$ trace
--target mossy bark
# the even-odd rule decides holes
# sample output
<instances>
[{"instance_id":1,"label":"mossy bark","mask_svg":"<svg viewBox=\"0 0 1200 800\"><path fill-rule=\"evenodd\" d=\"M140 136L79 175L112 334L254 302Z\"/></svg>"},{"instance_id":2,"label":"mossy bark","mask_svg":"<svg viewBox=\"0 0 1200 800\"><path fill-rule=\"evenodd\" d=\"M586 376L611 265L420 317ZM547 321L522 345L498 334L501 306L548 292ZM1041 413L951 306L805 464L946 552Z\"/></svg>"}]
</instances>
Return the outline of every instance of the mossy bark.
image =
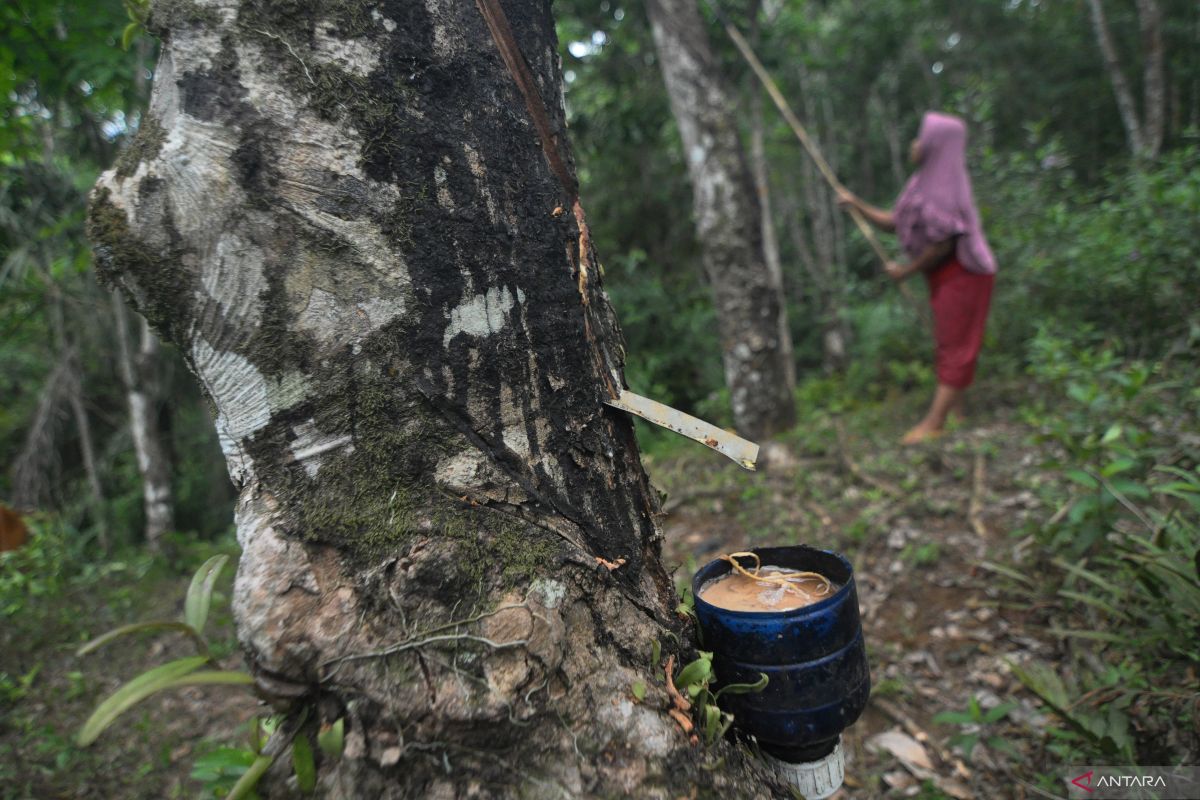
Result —
<instances>
[{"instance_id":1,"label":"mossy bark","mask_svg":"<svg viewBox=\"0 0 1200 800\"><path fill-rule=\"evenodd\" d=\"M322 791L332 797L598 797L757 796L769 793L754 761L730 744L700 750L667 715L662 679L649 668L651 642L678 631L671 580L660 561L659 505L640 463L629 419L601 402L621 378L621 336L596 274L581 277L580 226L549 167L522 100L472 2L217 0L155 3L148 25L163 39L144 145L100 181L89 216L99 271L121 287L161 334L179 346L211 400L231 477L241 491L236 524L243 549L233 603L240 639L261 692L280 707L309 704L322 722L344 717L348 733L342 758L320 763ZM547 2L509 2L504 5L557 131L565 128L554 27ZM633 703L629 688L637 680L652 687L644 703Z\"/></svg>"}]
</instances>

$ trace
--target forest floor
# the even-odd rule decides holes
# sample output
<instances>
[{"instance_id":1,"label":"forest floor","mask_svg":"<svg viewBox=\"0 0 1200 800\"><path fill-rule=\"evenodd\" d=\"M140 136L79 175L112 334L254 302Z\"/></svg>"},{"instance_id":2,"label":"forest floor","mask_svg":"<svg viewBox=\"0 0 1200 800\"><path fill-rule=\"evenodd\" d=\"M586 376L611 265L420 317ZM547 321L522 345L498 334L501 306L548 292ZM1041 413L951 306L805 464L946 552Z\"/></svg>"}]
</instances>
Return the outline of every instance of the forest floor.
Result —
<instances>
[{"instance_id":1,"label":"forest floor","mask_svg":"<svg viewBox=\"0 0 1200 800\"><path fill-rule=\"evenodd\" d=\"M897 441L923 411L916 396L845 416L820 415L814 425L802 425L774 445L774 464L752 474L702 449L674 450L667 458L650 457L647 464L655 485L666 492L665 556L681 581L717 555L760 546L803 543L844 553L854 565L873 685L870 703L860 720L843 734L847 765L845 788L837 797L1021 798L1060 795L1066 766L1053 763L1045 751L1045 717L1036 698L1022 687L1009 666L1033 659L1054 660L1060 644L1039 617L1036 603L1021 602L1015 581L1002 575L1033 542L1027 531L1056 510L1042 507L1036 493L1043 457L1029 427L1017 419L1018 397L995 397L975 416L934 442L905 447ZM944 711L961 715L961 722L939 724L933 718Z\"/></svg>"},{"instance_id":2,"label":"forest floor","mask_svg":"<svg viewBox=\"0 0 1200 800\"><path fill-rule=\"evenodd\" d=\"M1049 781L1043 717L1037 702L1014 677L1008 662L1054 658L1058 646L1032 604L1010 603L1014 583L988 566L1010 564L1030 541L1022 531L1053 513L1037 500L1041 456L1014 410L1020 399L994 394L976 417L941 439L918 447L901 447L896 440L920 413L921 398L914 395L840 416L817 414L775 445L771 467L751 473L682 440L644 456L655 485L666 491L665 556L681 581L717 554L768 544L804 543L844 552L854 564L873 681L872 700L860 721L846 732L847 776L843 797L999 798L1044 796ZM90 749L79 750L70 739L99 699L148 666L191 653L187 642L168 637L123 641L80 660L73 651L85 639L130 620L179 616L188 580L184 570L135 576L116 570L88 590L49 599L22 624L0 632L0 798L195 798L198 784L188 778L195 757L226 743L244 746L257 704L239 689L191 689L155 696L127 715ZM232 569L226 569L214 603L215 650L228 668L239 667L227 602ZM967 721L975 702L977 721L942 725L933 720L939 712L961 712ZM967 755L963 737L979 740Z\"/></svg>"}]
</instances>

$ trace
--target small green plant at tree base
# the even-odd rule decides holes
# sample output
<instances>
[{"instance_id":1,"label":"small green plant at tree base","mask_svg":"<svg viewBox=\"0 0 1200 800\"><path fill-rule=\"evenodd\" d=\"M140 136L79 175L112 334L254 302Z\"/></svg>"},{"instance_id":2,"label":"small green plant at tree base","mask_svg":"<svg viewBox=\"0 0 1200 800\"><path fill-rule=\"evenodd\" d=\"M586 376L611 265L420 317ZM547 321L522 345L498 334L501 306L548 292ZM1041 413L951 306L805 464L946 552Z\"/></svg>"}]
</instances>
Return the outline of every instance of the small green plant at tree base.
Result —
<instances>
[{"instance_id":1,"label":"small green plant at tree base","mask_svg":"<svg viewBox=\"0 0 1200 800\"><path fill-rule=\"evenodd\" d=\"M218 555L205 562L194 575L186 596L182 621L161 620L130 624L105 633L79 648L78 655L86 655L124 636L147 632L171 632L185 634L196 647L197 655L177 659L150 669L130 680L101 702L77 734L76 741L81 748L91 745L124 713L145 699L163 690L196 685L252 686L254 680L247 672L219 669L204 632L208 620L215 583L230 556ZM210 796L236 800L256 797L253 787L290 743L294 770L300 790L307 795L315 789L315 764L310 744L304 735L296 736L307 717L303 711L296 714L255 721L249 749L221 747L197 759L192 776L204 784ZM340 753L341 724L339 720L336 733L327 734Z\"/></svg>"},{"instance_id":2,"label":"small green plant at tree base","mask_svg":"<svg viewBox=\"0 0 1200 800\"><path fill-rule=\"evenodd\" d=\"M951 744L960 748L965 758L969 760L972 752L977 744L982 741L990 750L1014 754L1015 750L1007 740L992 731L992 727L1004 719L1018 704L1013 702L1003 703L984 712L976 697L971 697L966 711L949 711L940 713L932 719L935 723L961 726L961 731L951 737Z\"/></svg>"},{"instance_id":3,"label":"small green plant at tree base","mask_svg":"<svg viewBox=\"0 0 1200 800\"><path fill-rule=\"evenodd\" d=\"M711 745L724 736L733 722L733 715L721 710L718 705L719 698L725 694L737 694L761 692L768 684L768 675L760 672L760 679L756 683L728 684L714 691L709 687L717 678L712 665L712 652L700 651L699 657L681 668L673 680L675 689L690 701L705 743Z\"/></svg>"},{"instance_id":4,"label":"small green plant at tree base","mask_svg":"<svg viewBox=\"0 0 1200 800\"><path fill-rule=\"evenodd\" d=\"M196 647L198 654L159 665L130 680L102 702L84 724L77 736L77 744L85 747L93 743L122 714L146 698L162 690L185 686L211 684L248 685L254 682L249 673L218 669L203 633L207 621L216 580L229 557L225 555L217 555L205 562L195 574L186 596L183 621L158 620L126 625L105 633L79 648L77 655L83 656L127 635L148 632L178 632L188 636Z\"/></svg>"}]
</instances>

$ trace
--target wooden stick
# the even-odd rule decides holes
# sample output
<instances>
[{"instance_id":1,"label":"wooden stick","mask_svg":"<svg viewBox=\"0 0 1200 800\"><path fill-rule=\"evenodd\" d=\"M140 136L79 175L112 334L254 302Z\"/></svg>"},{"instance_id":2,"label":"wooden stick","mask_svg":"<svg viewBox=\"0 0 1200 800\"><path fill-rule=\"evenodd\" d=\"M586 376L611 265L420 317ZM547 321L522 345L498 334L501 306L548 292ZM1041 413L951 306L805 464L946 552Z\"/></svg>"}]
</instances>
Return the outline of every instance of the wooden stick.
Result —
<instances>
[{"instance_id":1,"label":"wooden stick","mask_svg":"<svg viewBox=\"0 0 1200 800\"><path fill-rule=\"evenodd\" d=\"M986 456L982 453L976 453L973 472L973 486L968 508L968 515L971 526L981 539L987 539L989 535L986 525L983 519L983 495L986 490L985 479Z\"/></svg>"},{"instance_id":2,"label":"wooden stick","mask_svg":"<svg viewBox=\"0 0 1200 800\"><path fill-rule=\"evenodd\" d=\"M835 192L845 191L844 185L840 182L803 125L792 110L773 79L763 66L739 31L714 7L725 30L766 89L778 109L826 181ZM848 209L852 219L879 259L885 266L891 259L860 211L852 206ZM914 307L921 318L926 319L923 307L905 284L897 284L902 294Z\"/></svg>"}]
</instances>

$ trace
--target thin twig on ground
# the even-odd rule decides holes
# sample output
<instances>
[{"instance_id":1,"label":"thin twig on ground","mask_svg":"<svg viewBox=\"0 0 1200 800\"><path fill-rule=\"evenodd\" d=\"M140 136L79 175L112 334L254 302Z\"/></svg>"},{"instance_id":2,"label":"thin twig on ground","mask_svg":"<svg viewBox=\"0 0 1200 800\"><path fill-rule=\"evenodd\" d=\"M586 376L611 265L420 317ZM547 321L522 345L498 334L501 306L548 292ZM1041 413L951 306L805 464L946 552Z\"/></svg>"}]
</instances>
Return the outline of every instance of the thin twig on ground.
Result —
<instances>
[{"instance_id":1,"label":"thin twig on ground","mask_svg":"<svg viewBox=\"0 0 1200 800\"><path fill-rule=\"evenodd\" d=\"M982 539L989 539L989 532L983 518L983 498L986 491L986 456L981 452L975 454L972 492L968 507L968 517L971 525L976 534Z\"/></svg>"},{"instance_id":2,"label":"thin twig on ground","mask_svg":"<svg viewBox=\"0 0 1200 800\"><path fill-rule=\"evenodd\" d=\"M894 484L870 474L854 461L849 451L845 429L841 420L835 416L833 423L837 437L841 462L844 468L860 481L876 488L892 496L899 498L904 497L906 493Z\"/></svg>"},{"instance_id":3,"label":"thin twig on ground","mask_svg":"<svg viewBox=\"0 0 1200 800\"><path fill-rule=\"evenodd\" d=\"M873 706L898 723L917 741L931 749L940 761L947 766L953 764L953 760L948 753L941 748L926 731L917 724L913 718L893 703L883 698L871 697L870 702Z\"/></svg>"}]
</instances>

